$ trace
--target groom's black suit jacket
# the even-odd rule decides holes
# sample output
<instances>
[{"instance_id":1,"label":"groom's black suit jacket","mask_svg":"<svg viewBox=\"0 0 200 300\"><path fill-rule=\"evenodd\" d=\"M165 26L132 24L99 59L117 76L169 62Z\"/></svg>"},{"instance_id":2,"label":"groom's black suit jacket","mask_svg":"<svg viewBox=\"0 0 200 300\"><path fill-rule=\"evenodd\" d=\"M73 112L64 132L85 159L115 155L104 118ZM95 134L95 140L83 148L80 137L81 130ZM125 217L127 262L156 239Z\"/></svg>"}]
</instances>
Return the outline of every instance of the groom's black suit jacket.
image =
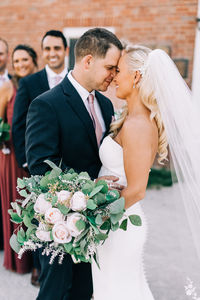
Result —
<instances>
[{"instance_id":1,"label":"groom's black suit jacket","mask_svg":"<svg viewBox=\"0 0 200 300\"><path fill-rule=\"evenodd\" d=\"M19 86L16 97L14 107L12 130L12 134L15 152L16 158L19 166L21 167L26 162L25 147L25 138L26 120L28 109L30 104L36 97L50 89L48 82L46 70L42 69L41 71L20 79Z\"/></svg>"},{"instance_id":2,"label":"groom's black suit jacket","mask_svg":"<svg viewBox=\"0 0 200 300\"><path fill-rule=\"evenodd\" d=\"M48 169L48 165L44 163L44 160L49 159L58 165L62 159L62 169L68 167L73 168L77 171L87 171L92 178L97 178L101 163L99 158L97 142L92 120L83 102L78 93L66 76L60 84L51 90L46 92L35 99L31 104L28 113L27 119L26 142L26 151L29 170L32 175L39 174L43 175ZM91 268L90 264L83 263L74 265L69 254L65 259L62 265L58 265L57 261L52 265L47 264L49 259L45 256L40 256L41 267L40 286L40 291L37 300L90 300L92 295L92 285ZM108 133L113 113L113 107L109 99L108 99L99 92L95 92L96 97L100 106L106 129L105 135Z\"/></svg>"},{"instance_id":3,"label":"groom's black suit jacket","mask_svg":"<svg viewBox=\"0 0 200 300\"><path fill-rule=\"evenodd\" d=\"M92 178L96 178L98 174L101 164L99 157L95 132L91 118L82 100L77 92L66 76L62 83L36 98L32 103L29 109L27 120L26 143L26 152L30 174L43 174L47 171L48 167L44 162L46 158L58 164L62 161L62 168L71 167L79 171L87 171ZM96 90L95 94L101 109L106 128L106 134L108 133L113 113L113 106L109 99L108 99Z\"/></svg>"}]
</instances>

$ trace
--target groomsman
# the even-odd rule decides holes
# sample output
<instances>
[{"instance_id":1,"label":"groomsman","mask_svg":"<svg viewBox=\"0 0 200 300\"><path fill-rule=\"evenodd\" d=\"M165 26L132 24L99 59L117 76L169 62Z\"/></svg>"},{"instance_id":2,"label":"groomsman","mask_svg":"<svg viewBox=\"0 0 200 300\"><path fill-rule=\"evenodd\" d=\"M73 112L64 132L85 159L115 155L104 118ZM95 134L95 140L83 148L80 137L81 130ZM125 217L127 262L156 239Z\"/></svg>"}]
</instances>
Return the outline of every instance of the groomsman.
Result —
<instances>
[{"instance_id":1,"label":"groomsman","mask_svg":"<svg viewBox=\"0 0 200 300\"><path fill-rule=\"evenodd\" d=\"M61 31L51 30L46 32L42 39L41 45L42 49L42 54L43 60L45 64L45 68L38 72L29 76L25 77L21 79L19 85L14 106L13 122L12 127L12 134L16 158L19 166L27 170L28 164L27 166L25 151L25 141L26 119L27 114L29 106L34 99L41 94L54 87L60 82L61 82L67 73L67 69L65 66L65 59L67 51L67 43L66 39ZM32 285L38 286L39 284L38 278L40 271L40 264L38 254L37 252L33 254L33 267L31 281Z\"/></svg>"},{"instance_id":2,"label":"groomsman","mask_svg":"<svg viewBox=\"0 0 200 300\"><path fill-rule=\"evenodd\" d=\"M88 31L78 40L75 46L75 67L64 79L61 83L51 90L36 98L31 104L27 118L26 145L28 165L31 174L45 174L49 167L44 162L45 159L49 159L58 165L62 159L62 168L71 167L78 171L87 171L92 178L97 178L101 166L101 162L99 156L99 146L103 137L108 134L112 117L114 113L111 101L97 91L106 91L108 87L115 75L118 62L122 49L122 45L115 35L105 29L100 28L96 28ZM92 295L92 286L91 267L89 263L84 263L74 264L70 255L65 255L63 263L59 265L57 257L52 265L49 264L49 257L42 255L40 257L41 265L40 290L37 300L90 300Z\"/></svg>"},{"instance_id":3,"label":"groomsman","mask_svg":"<svg viewBox=\"0 0 200 300\"><path fill-rule=\"evenodd\" d=\"M42 56L45 66L45 68L40 71L36 73L21 79L17 93L15 102L14 107L13 122L12 127L12 132L14 147L16 157L19 167L27 168L27 165L25 151L25 141L26 119L27 114L29 105L36 97L57 85L57 84L61 82L67 73L67 69L65 66L65 60L67 52L67 43L66 39L61 31L51 30L46 32L42 39L41 45L42 49Z\"/></svg>"},{"instance_id":4,"label":"groomsman","mask_svg":"<svg viewBox=\"0 0 200 300\"><path fill-rule=\"evenodd\" d=\"M4 39L0 38L0 87L2 86L4 82L8 81L11 77L11 75L9 75L6 66L7 68L8 59L9 57L8 44Z\"/></svg>"}]
</instances>

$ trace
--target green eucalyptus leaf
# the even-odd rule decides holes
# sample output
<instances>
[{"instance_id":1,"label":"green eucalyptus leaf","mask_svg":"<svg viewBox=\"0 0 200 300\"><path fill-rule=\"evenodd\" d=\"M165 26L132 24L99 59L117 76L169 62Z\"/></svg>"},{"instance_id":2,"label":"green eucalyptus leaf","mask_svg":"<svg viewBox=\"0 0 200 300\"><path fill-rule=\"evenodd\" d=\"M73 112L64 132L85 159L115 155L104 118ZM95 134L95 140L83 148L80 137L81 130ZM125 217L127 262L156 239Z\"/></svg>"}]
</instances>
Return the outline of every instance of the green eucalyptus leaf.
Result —
<instances>
[{"instance_id":1,"label":"green eucalyptus leaf","mask_svg":"<svg viewBox=\"0 0 200 300\"><path fill-rule=\"evenodd\" d=\"M67 215L70 209L70 208L65 206L65 205L58 203L58 205L57 206L60 211L63 215Z\"/></svg>"},{"instance_id":2,"label":"green eucalyptus leaf","mask_svg":"<svg viewBox=\"0 0 200 300\"><path fill-rule=\"evenodd\" d=\"M93 210L97 208L97 206L93 200L91 199L90 198L87 202L87 208L91 210Z\"/></svg>"},{"instance_id":3,"label":"green eucalyptus leaf","mask_svg":"<svg viewBox=\"0 0 200 300\"><path fill-rule=\"evenodd\" d=\"M27 231L26 232L26 236L27 240L30 238L31 234L35 233L33 232L37 230L37 226L32 224L32 226L28 227Z\"/></svg>"},{"instance_id":4,"label":"green eucalyptus leaf","mask_svg":"<svg viewBox=\"0 0 200 300\"><path fill-rule=\"evenodd\" d=\"M87 180L90 180L90 177L88 173L86 172L80 172L78 176L81 178L83 178Z\"/></svg>"},{"instance_id":5,"label":"green eucalyptus leaf","mask_svg":"<svg viewBox=\"0 0 200 300\"><path fill-rule=\"evenodd\" d=\"M100 214L98 214L95 219L95 223L98 225L102 225L103 224L103 220Z\"/></svg>"},{"instance_id":6,"label":"green eucalyptus leaf","mask_svg":"<svg viewBox=\"0 0 200 300\"><path fill-rule=\"evenodd\" d=\"M10 245L13 250L17 253L19 253L19 252L21 248L21 246L17 239L17 235L15 234L13 234L10 239Z\"/></svg>"},{"instance_id":7,"label":"green eucalyptus leaf","mask_svg":"<svg viewBox=\"0 0 200 300\"><path fill-rule=\"evenodd\" d=\"M81 255L82 252L80 247L76 247L74 250L77 255Z\"/></svg>"},{"instance_id":8,"label":"green eucalyptus leaf","mask_svg":"<svg viewBox=\"0 0 200 300\"><path fill-rule=\"evenodd\" d=\"M64 246L65 251L68 253L70 253L73 248L73 247L72 243L65 243Z\"/></svg>"},{"instance_id":9,"label":"green eucalyptus leaf","mask_svg":"<svg viewBox=\"0 0 200 300\"><path fill-rule=\"evenodd\" d=\"M128 220L126 219L124 219L121 224L120 226L120 230L121 229L125 231L127 230L127 226Z\"/></svg>"},{"instance_id":10,"label":"green eucalyptus leaf","mask_svg":"<svg viewBox=\"0 0 200 300\"><path fill-rule=\"evenodd\" d=\"M106 220L101 226L100 229L103 230L110 230L111 226L111 225L110 221Z\"/></svg>"},{"instance_id":11,"label":"green eucalyptus leaf","mask_svg":"<svg viewBox=\"0 0 200 300\"><path fill-rule=\"evenodd\" d=\"M19 178L17 178L17 186L21 189L23 189L25 187L25 183L24 183L23 179Z\"/></svg>"},{"instance_id":12,"label":"green eucalyptus leaf","mask_svg":"<svg viewBox=\"0 0 200 300\"><path fill-rule=\"evenodd\" d=\"M58 198L57 196L53 196L52 199L51 203L53 207L57 202Z\"/></svg>"},{"instance_id":13,"label":"green eucalyptus leaf","mask_svg":"<svg viewBox=\"0 0 200 300\"><path fill-rule=\"evenodd\" d=\"M132 224L136 226L141 226L142 225L142 221L140 217L141 216L135 215L131 215L128 217Z\"/></svg>"},{"instance_id":14,"label":"green eucalyptus leaf","mask_svg":"<svg viewBox=\"0 0 200 300\"><path fill-rule=\"evenodd\" d=\"M76 224L75 224L78 230L81 231L85 229L86 225L86 224L82 219L78 219L80 220L76 221Z\"/></svg>"},{"instance_id":15,"label":"green eucalyptus leaf","mask_svg":"<svg viewBox=\"0 0 200 300\"><path fill-rule=\"evenodd\" d=\"M69 173L65 174L64 173L63 178L64 180L71 181L73 177L73 174Z\"/></svg>"},{"instance_id":16,"label":"green eucalyptus leaf","mask_svg":"<svg viewBox=\"0 0 200 300\"><path fill-rule=\"evenodd\" d=\"M95 186L91 183L88 183L84 184L82 188L82 192L86 195L90 194L92 191L94 187Z\"/></svg>"},{"instance_id":17,"label":"green eucalyptus leaf","mask_svg":"<svg viewBox=\"0 0 200 300\"><path fill-rule=\"evenodd\" d=\"M101 192L100 192L96 194L93 198L96 204L99 206L105 203L106 203L106 201L105 194L104 194Z\"/></svg>"},{"instance_id":18,"label":"green eucalyptus leaf","mask_svg":"<svg viewBox=\"0 0 200 300\"><path fill-rule=\"evenodd\" d=\"M119 222L118 222L114 224L112 222L111 225L111 229L112 231L116 231L119 227Z\"/></svg>"},{"instance_id":19,"label":"green eucalyptus leaf","mask_svg":"<svg viewBox=\"0 0 200 300\"><path fill-rule=\"evenodd\" d=\"M109 190L106 195L106 200L110 202L111 202L115 200L120 198L120 195L118 191L116 190Z\"/></svg>"},{"instance_id":20,"label":"green eucalyptus leaf","mask_svg":"<svg viewBox=\"0 0 200 300\"><path fill-rule=\"evenodd\" d=\"M45 176L40 180L40 186L44 188L47 188L48 186L49 180L48 176L49 175Z\"/></svg>"},{"instance_id":21,"label":"green eucalyptus leaf","mask_svg":"<svg viewBox=\"0 0 200 300\"><path fill-rule=\"evenodd\" d=\"M100 186L103 185L103 188L101 190L102 193L106 194L108 191L108 186L105 180L99 180L96 184L96 186Z\"/></svg>"},{"instance_id":22,"label":"green eucalyptus leaf","mask_svg":"<svg viewBox=\"0 0 200 300\"><path fill-rule=\"evenodd\" d=\"M113 225L114 224L115 224L120 221L124 214L123 212L121 213L116 214L112 214L110 215L110 219Z\"/></svg>"},{"instance_id":23,"label":"green eucalyptus leaf","mask_svg":"<svg viewBox=\"0 0 200 300\"><path fill-rule=\"evenodd\" d=\"M25 189L24 189L20 191L19 190L19 194L23 197L26 198L28 195Z\"/></svg>"},{"instance_id":24,"label":"green eucalyptus leaf","mask_svg":"<svg viewBox=\"0 0 200 300\"><path fill-rule=\"evenodd\" d=\"M15 209L17 213L21 218L21 207L16 203L18 202L11 202L11 205L14 211Z\"/></svg>"},{"instance_id":25,"label":"green eucalyptus leaf","mask_svg":"<svg viewBox=\"0 0 200 300\"><path fill-rule=\"evenodd\" d=\"M33 226L32 225L31 220L27 214L25 214L23 218L24 225L27 227Z\"/></svg>"},{"instance_id":26,"label":"green eucalyptus leaf","mask_svg":"<svg viewBox=\"0 0 200 300\"><path fill-rule=\"evenodd\" d=\"M98 185L100 186L96 186L89 195L90 199L91 198L99 192L101 191L104 186L102 185Z\"/></svg>"},{"instance_id":27,"label":"green eucalyptus leaf","mask_svg":"<svg viewBox=\"0 0 200 300\"><path fill-rule=\"evenodd\" d=\"M85 250L85 248L87 244L86 240L84 239L80 241L80 246L83 253L85 253L86 248Z\"/></svg>"},{"instance_id":28,"label":"green eucalyptus leaf","mask_svg":"<svg viewBox=\"0 0 200 300\"><path fill-rule=\"evenodd\" d=\"M124 211L125 201L123 197L120 197L122 198L116 200L109 205L110 213L113 214L118 214L123 212Z\"/></svg>"},{"instance_id":29,"label":"green eucalyptus leaf","mask_svg":"<svg viewBox=\"0 0 200 300\"><path fill-rule=\"evenodd\" d=\"M93 256L93 258L96 264L100 271L100 266L99 262L98 253L95 253Z\"/></svg>"},{"instance_id":30,"label":"green eucalyptus leaf","mask_svg":"<svg viewBox=\"0 0 200 300\"><path fill-rule=\"evenodd\" d=\"M48 179L51 180L57 178L61 173L60 169L58 168L60 170L55 169L51 170L50 174L48 175Z\"/></svg>"},{"instance_id":31,"label":"green eucalyptus leaf","mask_svg":"<svg viewBox=\"0 0 200 300\"><path fill-rule=\"evenodd\" d=\"M18 231L17 236L17 241L21 244L23 245L26 240L25 236L20 232L22 231Z\"/></svg>"},{"instance_id":32,"label":"green eucalyptus leaf","mask_svg":"<svg viewBox=\"0 0 200 300\"><path fill-rule=\"evenodd\" d=\"M11 213L11 218L12 222L13 222L17 224L21 223L23 220L20 216L19 217L17 213Z\"/></svg>"},{"instance_id":33,"label":"green eucalyptus leaf","mask_svg":"<svg viewBox=\"0 0 200 300\"><path fill-rule=\"evenodd\" d=\"M50 236L51 240L54 240L52 232L52 229L50 232Z\"/></svg>"},{"instance_id":34,"label":"green eucalyptus leaf","mask_svg":"<svg viewBox=\"0 0 200 300\"><path fill-rule=\"evenodd\" d=\"M52 169L57 171L58 174L59 172L59 176L62 171L56 164L49 160L45 160L44 162L49 165Z\"/></svg>"},{"instance_id":35,"label":"green eucalyptus leaf","mask_svg":"<svg viewBox=\"0 0 200 300\"><path fill-rule=\"evenodd\" d=\"M100 234L96 234L95 237L97 240L106 240L108 237L108 235L104 233L98 233Z\"/></svg>"}]
</instances>

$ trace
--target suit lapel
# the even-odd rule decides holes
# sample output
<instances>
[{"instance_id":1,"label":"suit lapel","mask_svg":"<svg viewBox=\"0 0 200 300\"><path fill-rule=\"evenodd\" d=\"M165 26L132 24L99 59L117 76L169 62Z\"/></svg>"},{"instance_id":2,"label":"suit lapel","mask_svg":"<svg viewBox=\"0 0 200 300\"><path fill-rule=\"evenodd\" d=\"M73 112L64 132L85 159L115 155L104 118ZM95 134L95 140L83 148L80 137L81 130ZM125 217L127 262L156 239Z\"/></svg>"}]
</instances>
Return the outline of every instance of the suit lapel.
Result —
<instances>
[{"instance_id":1,"label":"suit lapel","mask_svg":"<svg viewBox=\"0 0 200 300\"><path fill-rule=\"evenodd\" d=\"M42 92L44 92L50 89L48 82L47 74L45 68L44 69L40 71L38 75L39 75L39 80Z\"/></svg>"},{"instance_id":2,"label":"suit lapel","mask_svg":"<svg viewBox=\"0 0 200 300\"><path fill-rule=\"evenodd\" d=\"M73 110L77 115L82 122L94 147L98 152L98 147L94 128L91 117L90 116L80 96L74 87L70 82L66 76L62 82L61 83L64 93L67 97L66 96L66 101L69 103Z\"/></svg>"}]
</instances>

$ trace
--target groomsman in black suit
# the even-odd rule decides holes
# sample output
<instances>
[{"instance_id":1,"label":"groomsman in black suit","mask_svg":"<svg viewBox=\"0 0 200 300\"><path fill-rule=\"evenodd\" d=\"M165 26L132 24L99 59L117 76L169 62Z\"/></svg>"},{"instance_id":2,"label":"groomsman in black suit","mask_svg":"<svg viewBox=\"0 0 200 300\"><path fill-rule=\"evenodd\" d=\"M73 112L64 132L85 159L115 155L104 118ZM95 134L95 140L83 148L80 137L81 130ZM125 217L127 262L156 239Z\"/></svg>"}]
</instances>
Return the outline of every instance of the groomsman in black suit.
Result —
<instances>
[{"instance_id":1,"label":"groomsman in black suit","mask_svg":"<svg viewBox=\"0 0 200 300\"><path fill-rule=\"evenodd\" d=\"M26 144L28 166L31 174L45 174L49 167L43 161L47 159L52 161L58 165L62 159L62 168L71 167L78 171L87 171L92 178L97 178L101 165L101 163L98 152L100 142L104 136L108 134L110 125L114 111L112 104L109 99L102 95L98 91L106 91L114 76L122 48L121 43L113 33L101 28L96 28L88 31L78 40L75 46L75 67L64 79L61 83L51 90L36 98L30 106L27 119ZM41 265L40 289L37 300L90 300L93 292L92 283L91 268L90 264L86 263L74 264L70 255L66 255L62 264L58 264L57 258L51 266L49 263L49 257L40 255Z\"/></svg>"},{"instance_id":2,"label":"groomsman in black suit","mask_svg":"<svg viewBox=\"0 0 200 300\"><path fill-rule=\"evenodd\" d=\"M12 133L15 153L16 157L19 167L24 167L27 171L27 165L25 151L25 141L26 119L29 105L36 97L57 85L60 81L61 82L67 73L67 70L65 66L65 60L67 49L67 43L62 31L51 30L46 32L42 39L42 54L45 65L45 68L38 72L34 74L21 79L19 85L14 106L13 122L12 127ZM39 281L38 281L40 265L38 257L37 252L33 254L33 267L31 281L32 285L39 285Z\"/></svg>"},{"instance_id":3,"label":"groomsman in black suit","mask_svg":"<svg viewBox=\"0 0 200 300\"><path fill-rule=\"evenodd\" d=\"M67 73L67 69L65 66L65 59L67 51L67 43L66 39L61 31L51 30L46 32L42 39L41 48L42 46L42 54L43 60L45 64L45 68L40 71L36 73L21 79L19 85L14 106L13 122L12 127L12 133L15 152L16 157L19 167L23 167L26 168L27 166L25 151L25 141L26 119L29 105L36 97L57 85L58 83L62 81Z\"/></svg>"}]
</instances>

